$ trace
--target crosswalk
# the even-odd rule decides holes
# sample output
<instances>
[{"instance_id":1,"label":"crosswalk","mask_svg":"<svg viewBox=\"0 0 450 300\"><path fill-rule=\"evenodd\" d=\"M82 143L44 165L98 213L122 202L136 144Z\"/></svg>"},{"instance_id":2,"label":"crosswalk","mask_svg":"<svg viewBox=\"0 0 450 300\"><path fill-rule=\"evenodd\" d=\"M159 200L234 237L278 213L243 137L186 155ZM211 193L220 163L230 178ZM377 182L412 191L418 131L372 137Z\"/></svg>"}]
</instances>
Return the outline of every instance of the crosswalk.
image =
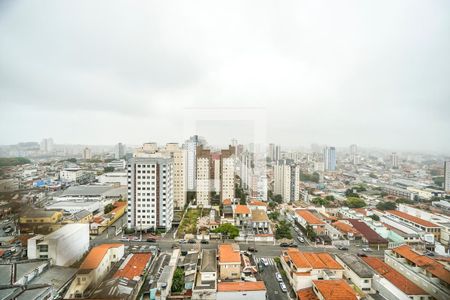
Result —
<instances>
[{"instance_id":1,"label":"crosswalk","mask_svg":"<svg viewBox=\"0 0 450 300\"><path fill-rule=\"evenodd\" d=\"M276 265L276 263L273 258L264 258L268 261L269 265L277 266ZM255 261L257 265L258 264L260 263L262 258L260 257L255 257Z\"/></svg>"}]
</instances>

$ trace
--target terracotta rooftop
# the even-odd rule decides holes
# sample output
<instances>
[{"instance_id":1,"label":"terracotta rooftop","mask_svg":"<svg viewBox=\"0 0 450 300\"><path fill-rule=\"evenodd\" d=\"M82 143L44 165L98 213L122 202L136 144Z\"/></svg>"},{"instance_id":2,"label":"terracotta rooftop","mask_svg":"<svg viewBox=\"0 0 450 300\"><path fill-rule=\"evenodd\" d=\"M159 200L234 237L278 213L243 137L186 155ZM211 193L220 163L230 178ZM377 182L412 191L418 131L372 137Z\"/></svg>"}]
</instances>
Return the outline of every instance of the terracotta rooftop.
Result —
<instances>
[{"instance_id":1,"label":"terracotta rooftop","mask_svg":"<svg viewBox=\"0 0 450 300\"><path fill-rule=\"evenodd\" d=\"M406 245L403 245L391 250L408 260L412 262L419 267L426 269L430 273L441 280L450 285L450 271L447 270L444 265L429 257L418 253L412 250L410 246Z\"/></svg>"},{"instance_id":2,"label":"terracotta rooftop","mask_svg":"<svg viewBox=\"0 0 450 300\"><path fill-rule=\"evenodd\" d=\"M238 214L250 214L250 210L247 205L236 205L235 209L235 213Z\"/></svg>"},{"instance_id":3,"label":"terracotta rooftop","mask_svg":"<svg viewBox=\"0 0 450 300\"><path fill-rule=\"evenodd\" d=\"M344 279L340 279L338 280L312 280L313 284L317 289L322 296L324 300L358 300L356 293Z\"/></svg>"},{"instance_id":4,"label":"terracotta rooftop","mask_svg":"<svg viewBox=\"0 0 450 300\"><path fill-rule=\"evenodd\" d=\"M266 212L264 210L260 209L256 209L252 211L252 221L257 222L264 222L264 221L268 222L270 221L268 216Z\"/></svg>"},{"instance_id":5,"label":"terracotta rooftop","mask_svg":"<svg viewBox=\"0 0 450 300\"><path fill-rule=\"evenodd\" d=\"M420 225L426 227L438 227L440 226L433 223L422 219L403 212L395 210L387 210L388 213L398 217L409 221Z\"/></svg>"},{"instance_id":6,"label":"terracotta rooftop","mask_svg":"<svg viewBox=\"0 0 450 300\"><path fill-rule=\"evenodd\" d=\"M267 206L267 202L266 204L265 202L256 200L252 200L249 205L256 206Z\"/></svg>"},{"instance_id":7,"label":"terracotta rooftop","mask_svg":"<svg viewBox=\"0 0 450 300\"><path fill-rule=\"evenodd\" d=\"M240 282L234 281L236 282L219 282L218 284L217 291L220 292L226 292L245 291L265 291L266 289L265 285L263 281L249 282Z\"/></svg>"},{"instance_id":8,"label":"terracotta rooftop","mask_svg":"<svg viewBox=\"0 0 450 300\"><path fill-rule=\"evenodd\" d=\"M125 245L121 244L117 243L118 244L103 244L95 247L91 249L91 250L87 256L84 260L79 269L86 270L92 270L98 267L104 257L108 251L108 250L112 248L117 248Z\"/></svg>"},{"instance_id":9,"label":"terracotta rooftop","mask_svg":"<svg viewBox=\"0 0 450 300\"><path fill-rule=\"evenodd\" d=\"M356 234L359 235L361 234L351 225L345 222L341 221L336 221L338 222L335 222L331 225L333 226L340 231L344 233L352 233L356 235Z\"/></svg>"},{"instance_id":10,"label":"terracotta rooftop","mask_svg":"<svg viewBox=\"0 0 450 300\"><path fill-rule=\"evenodd\" d=\"M239 248L237 244L234 245L230 244L220 244L218 249L219 261L221 263L240 263L240 253Z\"/></svg>"},{"instance_id":11,"label":"terracotta rooftop","mask_svg":"<svg viewBox=\"0 0 450 300\"><path fill-rule=\"evenodd\" d=\"M314 292L312 288L306 288L297 291L297 296L298 300L319 300L319 299Z\"/></svg>"},{"instance_id":12,"label":"terracotta rooftop","mask_svg":"<svg viewBox=\"0 0 450 300\"><path fill-rule=\"evenodd\" d=\"M298 268L305 269L342 269L342 266L327 253L322 253L302 252L295 248L288 248L285 252L289 257L294 265Z\"/></svg>"},{"instance_id":13,"label":"terracotta rooftop","mask_svg":"<svg viewBox=\"0 0 450 300\"><path fill-rule=\"evenodd\" d=\"M224 199L223 201L223 205L231 205L232 204L231 199Z\"/></svg>"},{"instance_id":14,"label":"terracotta rooftop","mask_svg":"<svg viewBox=\"0 0 450 300\"><path fill-rule=\"evenodd\" d=\"M363 261L379 274L385 278L402 291L408 295L427 295L427 293L397 271L388 265L380 259L375 257L362 257Z\"/></svg>"},{"instance_id":15,"label":"terracotta rooftop","mask_svg":"<svg viewBox=\"0 0 450 300\"><path fill-rule=\"evenodd\" d=\"M296 214L302 218L309 224L316 225L320 225L325 224L325 223L309 211L307 210L298 210L297 209Z\"/></svg>"},{"instance_id":16,"label":"terracotta rooftop","mask_svg":"<svg viewBox=\"0 0 450 300\"><path fill-rule=\"evenodd\" d=\"M133 280L137 276L141 276L144 272L147 265L151 258L151 253L137 253L133 254L130 254L128 257L120 267L118 271L114 275L113 277L128 278L126 279Z\"/></svg>"}]
</instances>

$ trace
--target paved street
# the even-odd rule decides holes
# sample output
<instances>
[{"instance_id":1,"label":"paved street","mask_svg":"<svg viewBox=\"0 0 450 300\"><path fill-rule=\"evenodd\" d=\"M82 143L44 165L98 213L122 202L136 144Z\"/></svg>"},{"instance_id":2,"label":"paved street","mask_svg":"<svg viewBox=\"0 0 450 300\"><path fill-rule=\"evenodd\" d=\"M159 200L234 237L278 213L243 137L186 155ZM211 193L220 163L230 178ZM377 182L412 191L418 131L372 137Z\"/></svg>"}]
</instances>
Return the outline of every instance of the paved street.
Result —
<instances>
[{"instance_id":1,"label":"paved street","mask_svg":"<svg viewBox=\"0 0 450 300\"><path fill-rule=\"evenodd\" d=\"M261 268L260 274L266 286L268 299L270 300L285 299L291 299L288 294L281 290L280 285L275 276L275 273L280 271L277 268L276 263L273 258L268 258L269 266ZM254 257L257 264L261 261L261 257ZM288 281L285 278L284 281L286 287L289 287Z\"/></svg>"}]
</instances>

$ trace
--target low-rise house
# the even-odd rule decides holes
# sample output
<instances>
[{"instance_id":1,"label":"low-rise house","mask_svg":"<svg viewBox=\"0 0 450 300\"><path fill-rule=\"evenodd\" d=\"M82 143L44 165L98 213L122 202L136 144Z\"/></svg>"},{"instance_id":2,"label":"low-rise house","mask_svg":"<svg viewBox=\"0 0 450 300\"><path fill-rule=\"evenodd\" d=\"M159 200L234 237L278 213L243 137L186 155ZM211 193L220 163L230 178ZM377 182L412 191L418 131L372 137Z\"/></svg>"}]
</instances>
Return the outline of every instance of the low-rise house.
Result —
<instances>
[{"instance_id":1,"label":"low-rise house","mask_svg":"<svg viewBox=\"0 0 450 300\"><path fill-rule=\"evenodd\" d=\"M312 213L310 211L303 209L299 210L296 210L296 218L299 224L306 230L309 225L317 235L321 235L325 233L325 222L320 219Z\"/></svg>"},{"instance_id":2,"label":"low-rise house","mask_svg":"<svg viewBox=\"0 0 450 300\"><path fill-rule=\"evenodd\" d=\"M53 265L62 266L69 266L81 258L89 248L89 224L68 224L48 235L37 235L27 240L27 254L29 259L44 258L49 258Z\"/></svg>"},{"instance_id":3,"label":"low-rise house","mask_svg":"<svg viewBox=\"0 0 450 300\"><path fill-rule=\"evenodd\" d=\"M376 249L384 249L388 247L388 240L382 237L376 232L367 225L364 221L353 219L348 219L347 221L351 223L351 224L362 236L362 240L370 247Z\"/></svg>"},{"instance_id":4,"label":"low-rise house","mask_svg":"<svg viewBox=\"0 0 450 300\"><path fill-rule=\"evenodd\" d=\"M281 264L291 284L295 291L312 286L312 281L315 280L342 279L344 269L340 264L327 253L322 253L302 252L295 248L289 248L282 251L281 260Z\"/></svg>"},{"instance_id":5,"label":"low-rise house","mask_svg":"<svg viewBox=\"0 0 450 300\"><path fill-rule=\"evenodd\" d=\"M349 285L346 281L341 279L342 280L315 280L311 283L313 284L312 288L315 293L320 300L358 300L357 294Z\"/></svg>"},{"instance_id":6,"label":"low-rise house","mask_svg":"<svg viewBox=\"0 0 450 300\"><path fill-rule=\"evenodd\" d=\"M236 281L234 282L219 282L217 288L217 300L237 300L241 299L250 300L255 300L266 299L266 289L265 285L263 281L249 282Z\"/></svg>"},{"instance_id":7,"label":"low-rise house","mask_svg":"<svg viewBox=\"0 0 450 300\"><path fill-rule=\"evenodd\" d=\"M252 210L256 209L263 210L266 212L267 212L267 203L262 201L256 200L251 200L249 204L250 209Z\"/></svg>"},{"instance_id":8,"label":"low-rise house","mask_svg":"<svg viewBox=\"0 0 450 300\"><path fill-rule=\"evenodd\" d=\"M434 223L409 214L407 213L396 210L390 210L385 212L389 215L390 215L394 216L402 221L412 225L415 227L420 229L428 233L432 233L435 237L436 240L440 240L440 236L441 228L440 226Z\"/></svg>"},{"instance_id":9,"label":"low-rise house","mask_svg":"<svg viewBox=\"0 0 450 300\"><path fill-rule=\"evenodd\" d=\"M238 226L246 226L249 224L251 216L251 212L248 206L247 205L243 205L239 204L237 205L235 205L233 209L234 215L235 224Z\"/></svg>"},{"instance_id":10,"label":"low-rise house","mask_svg":"<svg viewBox=\"0 0 450 300\"><path fill-rule=\"evenodd\" d=\"M197 275L194 288L192 291L192 299L215 299L216 297L217 268L217 251L214 249L203 249L201 256L201 262L200 269Z\"/></svg>"},{"instance_id":11,"label":"low-rise house","mask_svg":"<svg viewBox=\"0 0 450 300\"><path fill-rule=\"evenodd\" d=\"M77 298L89 296L93 291L93 290L111 269L114 263L118 262L124 255L124 244L103 244L93 248L89 253L82 263L76 276L66 293L65 299Z\"/></svg>"},{"instance_id":12,"label":"low-rise house","mask_svg":"<svg viewBox=\"0 0 450 300\"><path fill-rule=\"evenodd\" d=\"M372 288L372 279L374 274L371 268L369 268L357 255L346 253L342 253L344 254L339 254L335 257L337 262L344 268L344 277L349 280L354 284L361 290L366 293L372 293L376 292Z\"/></svg>"},{"instance_id":13,"label":"low-rise house","mask_svg":"<svg viewBox=\"0 0 450 300\"><path fill-rule=\"evenodd\" d=\"M361 235L348 221L344 220L340 220L335 222L331 225L334 227L342 233L344 237L348 239L349 240L354 240L361 239Z\"/></svg>"},{"instance_id":14,"label":"low-rise house","mask_svg":"<svg viewBox=\"0 0 450 300\"><path fill-rule=\"evenodd\" d=\"M238 279L241 277L241 264L240 253L238 244L220 244L218 248L219 277L221 280Z\"/></svg>"},{"instance_id":15,"label":"low-rise house","mask_svg":"<svg viewBox=\"0 0 450 300\"><path fill-rule=\"evenodd\" d=\"M413 250L410 246L404 245L385 251L385 262L394 269L408 277L411 281L427 292L431 296L439 300L450 299L450 275L449 266L444 262L438 261L432 258L419 253Z\"/></svg>"},{"instance_id":16,"label":"low-rise house","mask_svg":"<svg viewBox=\"0 0 450 300\"><path fill-rule=\"evenodd\" d=\"M377 273L377 275L373 277L373 289L377 291L379 294L387 299L398 300L404 299L423 300L431 299L431 296L422 289L412 282L406 277L388 265L380 259L375 257L364 257L361 259Z\"/></svg>"}]
</instances>

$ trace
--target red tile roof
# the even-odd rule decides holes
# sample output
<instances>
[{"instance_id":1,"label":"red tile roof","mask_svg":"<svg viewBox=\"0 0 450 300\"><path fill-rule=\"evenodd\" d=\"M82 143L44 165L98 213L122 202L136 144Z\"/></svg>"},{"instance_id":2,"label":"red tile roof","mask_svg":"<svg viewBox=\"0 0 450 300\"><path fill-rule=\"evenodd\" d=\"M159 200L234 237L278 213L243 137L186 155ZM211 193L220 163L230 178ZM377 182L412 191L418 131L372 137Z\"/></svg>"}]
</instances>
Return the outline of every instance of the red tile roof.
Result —
<instances>
[{"instance_id":1,"label":"red tile roof","mask_svg":"<svg viewBox=\"0 0 450 300\"><path fill-rule=\"evenodd\" d=\"M117 244L104 244L97 246L92 249L84 260L79 269L86 270L91 270L96 269L105 256L109 249L124 246L123 244Z\"/></svg>"},{"instance_id":2,"label":"red tile roof","mask_svg":"<svg viewBox=\"0 0 450 300\"><path fill-rule=\"evenodd\" d=\"M265 202L256 200L252 200L249 204L249 205L256 206L267 206L267 204Z\"/></svg>"},{"instance_id":3,"label":"red tile roof","mask_svg":"<svg viewBox=\"0 0 450 300\"><path fill-rule=\"evenodd\" d=\"M324 300L358 300L356 293L345 280L340 279L338 280L312 280L313 284L317 289L322 296L323 296Z\"/></svg>"},{"instance_id":4,"label":"red tile roof","mask_svg":"<svg viewBox=\"0 0 450 300\"><path fill-rule=\"evenodd\" d=\"M365 263L373 269L379 274L385 278L402 291L408 295L427 295L427 293L400 273L388 265L380 259L375 257L362 257Z\"/></svg>"},{"instance_id":5,"label":"red tile roof","mask_svg":"<svg viewBox=\"0 0 450 300\"><path fill-rule=\"evenodd\" d=\"M124 278L131 280L133 280L136 276L140 276L144 273L145 269L151 258L151 253L134 253L136 254L131 254L114 275L113 277Z\"/></svg>"},{"instance_id":6,"label":"red tile roof","mask_svg":"<svg viewBox=\"0 0 450 300\"><path fill-rule=\"evenodd\" d=\"M250 210L247 205L236 205L235 209L235 213L238 214L250 214Z\"/></svg>"},{"instance_id":7,"label":"red tile roof","mask_svg":"<svg viewBox=\"0 0 450 300\"><path fill-rule=\"evenodd\" d=\"M398 217L409 221L422 226L425 227L438 227L440 226L433 223L422 219L403 212L395 210L387 210L388 213Z\"/></svg>"},{"instance_id":8,"label":"red tile roof","mask_svg":"<svg viewBox=\"0 0 450 300\"><path fill-rule=\"evenodd\" d=\"M302 252L295 248L288 248L285 252L289 257L294 265L298 268L307 269L311 268L312 269L342 269L342 266L333 259L330 254L326 253L322 253Z\"/></svg>"},{"instance_id":9,"label":"red tile roof","mask_svg":"<svg viewBox=\"0 0 450 300\"><path fill-rule=\"evenodd\" d=\"M371 244L387 244L388 242L387 240L382 237L368 226L367 224L362 221L354 219L348 219L352 226L366 238L370 245Z\"/></svg>"},{"instance_id":10,"label":"red tile roof","mask_svg":"<svg viewBox=\"0 0 450 300\"><path fill-rule=\"evenodd\" d=\"M441 280L450 285L450 271L447 270L444 265L427 256L418 253L412 250L410 246L406 245L403 245L391 250L396 253L415 264L419 267L426 269L430 273Z\"/></svg>"},{"instance_id":11,"label":"red tile roof","mask_svg":"<svg viewBox=\"0 0 450 300\"><path fill-rule=\"evenodd\" d=\"M218 249L219 261L221 263L240 263L240 254L239 247L238 249L236 244L235 249L232 244L220 244Z\"/></svg>"},{"instance_id":12,"label":"red tile roof","mask_svg":"<svg viewBox=\"0 0 450 300\"><path fill-rule=\"evenodd\" d=\"M219 282L217 286L217 291L220 292L226 292L245 291L265 291L266 289L265 285L263 281L249 282L240 282L234 281L236 282Z\"/></svg>"},{"instance_id":13,"label":"red tile roof","mask_svg":"<svg viewBox=\"0 0 450 300\"><path fill-rule=\"evenodd\" d=\"M232 203L231 199L224 199L223 201L223 205L231 205Z\"/></svg>"},{"instance_id":14,"label":"red tile roof","mask_svg":"<svg viewBox=\"0 0 450 300\"><path fill-rule=\"evenodd\" d=\"M349 224L346 223L342 221L339 221L335 222L331 225L333 226L340 231L344 233L352 233L356 235L360 235L360 233L354 228Z\"/></svg>"},{"instance_id":15,"label":"red tile roof","mask_svg":"<svg viewBox=\"0 0 450 300\"><path fill-rule=\"evenodd\" d=\"M306 288L297 291L297 296L298 300L319 300L319 299L315 294L312 288Z\"/></svg>"},{"instance_id":16,"label":"red tile roof","mask_svg":"<svg viewBox=\"0 0 450 300\"><path fill-rule=\"evenodd\" d=\"M305 220L308 224L315 225L321 225L325 224L325 223L313 214L307 210L297 210L296 212L298 216L299 216Z\"/></svg>"}]
</instances>

